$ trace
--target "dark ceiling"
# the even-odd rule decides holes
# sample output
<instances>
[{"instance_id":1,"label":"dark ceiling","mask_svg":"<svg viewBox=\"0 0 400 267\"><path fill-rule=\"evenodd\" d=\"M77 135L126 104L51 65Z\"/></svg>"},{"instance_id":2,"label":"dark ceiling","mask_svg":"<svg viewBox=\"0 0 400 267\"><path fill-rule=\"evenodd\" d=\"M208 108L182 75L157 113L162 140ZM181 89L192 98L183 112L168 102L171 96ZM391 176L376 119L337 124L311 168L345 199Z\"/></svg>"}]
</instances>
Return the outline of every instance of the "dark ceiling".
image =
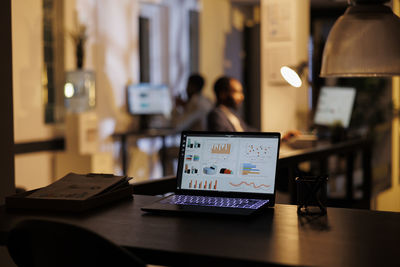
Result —
<instances>
[{"instance_id":1,"label":"dark ceiling","mask_svg":"<svg viewBox=\"0 0 400 267\"><path fill-rule=\"evenodd\" d=\"M332 8L334 9L339 8L343 8L347 6L347 0L310 0L312 9L313 8L322 9L327 9ZM250 5L258 5L260 2L260 0L232 0L230 1L237 4Z\"/></svg>"},{"instance_id":2,"label":"dark ceiling","mask_svg":"<svg viewBox=\"0 0 400 267\"><path fill-rule=\"evenodd\" d=\"M331 9L346 8L347 6L347 0L311 0L311 8L316 9Z\"/></svg>"},{"instance_id":3,"label":"dark ceiling","mask_svg":"<svg viewBox=\"0 0 400 267\"><path fill-rule=\"evenodd\" d=\"M323 17L338 17L343 14L348 5L347 0L310 0L311 8L311 16L312 18ZM240 5L248 5L252 6L256 5L260 5L260 0L231 0L232 3Z\"/></svg>"}]
</instances>

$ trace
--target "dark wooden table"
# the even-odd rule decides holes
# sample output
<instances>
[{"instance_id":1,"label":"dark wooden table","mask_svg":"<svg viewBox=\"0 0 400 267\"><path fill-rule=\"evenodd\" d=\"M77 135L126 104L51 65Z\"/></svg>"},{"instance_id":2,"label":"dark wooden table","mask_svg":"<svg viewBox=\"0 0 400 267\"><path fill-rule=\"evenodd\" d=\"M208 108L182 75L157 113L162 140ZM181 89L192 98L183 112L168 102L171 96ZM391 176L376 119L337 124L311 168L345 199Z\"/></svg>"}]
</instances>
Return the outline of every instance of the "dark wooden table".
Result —
<instances>
[{"instance_id":1,"label":"dark wooden table","mask_svg":"<svg viewBox=\"0 0 400 267\"><path fill-rule=\"evenodd\" d=\"M396 213L336 208L328 208L327 216L317 217L297 217L296 206L286 205L279 205L256 217L244 218L209 216L162 216L143 213L140 207L153 201L158 197L135 195L133 200L126 200L80 216L30 213L10 213L5 210L4 206L0 207L0 244L5 245L7 233L18 222L27 218L42 218L67 222L79 225L94 231L137 254L149 263L156 264L194 266L264 266L268 264L277 265L326 266L399 266L400 222L400 214Z\"/></svg>"}]
</instances>

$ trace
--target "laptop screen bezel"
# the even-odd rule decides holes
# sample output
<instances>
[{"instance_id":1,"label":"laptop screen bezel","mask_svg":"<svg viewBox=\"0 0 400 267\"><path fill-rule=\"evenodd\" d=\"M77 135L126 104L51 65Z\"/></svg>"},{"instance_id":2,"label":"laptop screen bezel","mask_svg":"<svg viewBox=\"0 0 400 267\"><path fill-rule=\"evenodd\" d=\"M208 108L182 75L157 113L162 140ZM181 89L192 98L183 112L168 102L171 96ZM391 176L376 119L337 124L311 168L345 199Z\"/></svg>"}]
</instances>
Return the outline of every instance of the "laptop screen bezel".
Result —
<instances>
[{"instance_id":1,"label":"laptop screen bezel","mask_svg":"<svg viewBox=\"0 0 400 267\"><path fill-rule=\"evenodd\" d=\"M281 136L279 132L212 132L208 131L204 132L188 131L183 131L181 135L181 140L180 145L178 165L177 172L177 178L176 193L180 194L210 196L232 197L243 198L266 199L270 199L270 204L274 204L275 197L276 191L276 177L278 168L278 164L280 143ZM276 138L278 142L277 153L277 162L275 172L275 177L274 188L273 193L260 193L238 192L231 191L227 192L219 191L197 190L191 189L181 189L181 186L183 169L185 152L186 148L183 142L186 138L191 136L196 137L196 136L201 137L211 137L215 136L222 137L228 137L232 136L239 137L250 137L252 136L258 138L264 137L267 138Z\"/></svg>"}]
</instances>

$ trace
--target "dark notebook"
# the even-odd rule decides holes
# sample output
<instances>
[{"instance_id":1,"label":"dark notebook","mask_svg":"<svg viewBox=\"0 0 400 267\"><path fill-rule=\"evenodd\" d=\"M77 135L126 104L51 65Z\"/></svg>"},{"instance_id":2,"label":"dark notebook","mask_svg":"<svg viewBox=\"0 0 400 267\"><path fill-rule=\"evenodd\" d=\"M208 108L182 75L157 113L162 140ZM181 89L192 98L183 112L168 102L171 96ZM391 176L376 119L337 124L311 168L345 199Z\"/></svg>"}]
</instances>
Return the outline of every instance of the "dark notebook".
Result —
<instances>
[{"instance_id":1,"label":"dark notebook","mask_svg":"<svg viewBox=\"0 0 400 267\"><path fill-rule=\"evenodd\" d=\"M9 209L24 209L67 212L81 212L124 198L132 198L133 188L129 183L130 177L122 176L115 176L111 174L80 174L70 173L53 183L45 187L30 191L6 197L6 207Z\"/></svg>"},{"instance_id":2,"label":"dark notebook","mask_svg":"<svg viewBox=\"0 0 400 267\"><path fill-rule=\"evenodd\" d=\"M142 208L143 211L156 212L194 212L241 215L248 215L253 214L267 207L274 206L277 163L279 155L280 133L209 132L182 132L177 177L177 186L175 194L169 196Z\"/></svg>"}]
</instances>

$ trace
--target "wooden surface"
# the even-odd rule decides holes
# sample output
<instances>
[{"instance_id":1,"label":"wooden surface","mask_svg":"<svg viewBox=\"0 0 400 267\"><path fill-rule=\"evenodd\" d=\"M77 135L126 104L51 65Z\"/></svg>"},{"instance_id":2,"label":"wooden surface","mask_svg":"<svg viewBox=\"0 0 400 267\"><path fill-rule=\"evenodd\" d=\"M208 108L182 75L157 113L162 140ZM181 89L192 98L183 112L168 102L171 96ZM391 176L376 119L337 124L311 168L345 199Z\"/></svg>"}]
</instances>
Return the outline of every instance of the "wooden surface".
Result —
<instances>
[{"instance_id":1,"label":"wooden surface","mask_svg":"<svg viewBox=\"0 0 400 267\"><path fill-rule=\"evenodd\" d=\"M4 205L0 209L0 244L4 244L7 233L13 225L25 218L38 217L69 222L85 227L98 233L114 242L127 248L150 263L157 264L195 266L219 266L228 264L232 266L260 266L265 264L315 266L399 266L400 222L400 213L395 213L333 208L328 208L328 216L318 217L297 217L296 206L286 205L279 205L258 217L246 218L206 216L164 216L147 214L140 211L140 207L153 201L158 197L134 195L134 200L121 202L81 216L23 214L13 214L5 212Z\"/></svg>"}]
</instances>

